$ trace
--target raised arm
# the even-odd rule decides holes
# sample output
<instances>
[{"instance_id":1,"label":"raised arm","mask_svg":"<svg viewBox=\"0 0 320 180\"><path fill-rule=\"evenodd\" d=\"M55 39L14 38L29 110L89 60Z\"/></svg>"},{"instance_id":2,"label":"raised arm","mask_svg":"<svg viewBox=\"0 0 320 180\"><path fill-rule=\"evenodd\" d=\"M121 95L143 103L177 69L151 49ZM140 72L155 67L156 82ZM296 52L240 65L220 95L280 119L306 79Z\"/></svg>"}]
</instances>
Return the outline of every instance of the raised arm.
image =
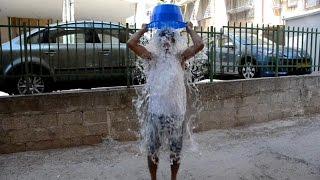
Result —
<instances>
[{"instance_id":1,"label":"raised arm","mask_svg":"<svg viewBox=\"0 0 320 180\"><path fill-rule=\"evenodd\" d=\"M187 33L189 33L193 42L193 45L189 47L185 50L182 52L181 56L182 60L181 64L184 64L185 61L192 57L204 48L204 45L202 40L200 36L193 30L193 26L191 22L190 21L187 25L186 29Z\"/></svg>"},{"instance_id":2,"label":"raised arm","mask_svg":"<svg viewBox=\"0 0 320 180\"><path fill-rule=\"evenodd\" d=\"M141 29L131 36L127 43L128 47L133 51L139 56L144 59L151 60L152 55L151 54L145 47L139 44L140 43L140 39L143 35L144 33L148 31L147 29L147 25L145 24L143 24Z\"/></svg>"}]
</instances>

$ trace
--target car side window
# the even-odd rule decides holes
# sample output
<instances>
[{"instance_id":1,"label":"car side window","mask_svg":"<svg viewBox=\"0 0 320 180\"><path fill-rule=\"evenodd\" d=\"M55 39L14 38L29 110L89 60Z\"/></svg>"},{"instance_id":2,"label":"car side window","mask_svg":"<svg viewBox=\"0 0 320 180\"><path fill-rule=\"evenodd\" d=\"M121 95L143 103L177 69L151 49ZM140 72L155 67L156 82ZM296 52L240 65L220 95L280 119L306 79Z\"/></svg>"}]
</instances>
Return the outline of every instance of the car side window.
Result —
<instances>
[{"instance_id":1,"label":"car side window","mask_svg":"<svg viewBox=\"0 0 320 180\"><path fill-rule=\"evenodd\" d=\"M78 30L67 28L69 29L57 28L59 29L54 29L48 30L44 30L37 33L35 33L28 38L28 43L34 44L43 43L47 43L72 44L79 43L77 44L88 43L111 43L116 44L126 42L126 40L125 31L121 30L120 31L116 30L112 30L112 35L110 35L110 30L106 29L102 31L100 30L102 29L76 29Z\"/></svg>"},{"instance_id":2,"label":"car side window","mask_svg":"<svg viewBox=\"0 0 320 180\"><path fill-rule=\"evenodd\" d=\"M55 41L56 43L67 44L74 44L79 43L77 44L92 43L100 43L100 40L97 33L91 29L85 29L87 30L81 29L77 29L77 31L73 29L69 29L67 30L63 29L59 29L59 32L57 33L55 37Z\"/></svg>"},{"instance_id":3,"label":"car side window","mask_svg":"<svg viewBox=\"0 0 320 180\"><path fill-rule=\"evenodd\" d=\"M74 30L63 30L59 29L59 31L56 35L55 38L55 42L61 44L72 44L81 43L85 43L85 35L84 31L77 31L77 32Z\"/></svg>"},{"instance_id":4,"label":"car side window","mask_svg":"<svg viewBox=\"0 0 320 180\"><path fill-rule=\"evenodd\" d=\"M43 38L43 32L38 32L40 33L36 33L32 35L32 36L28 38L28 43L35 44L36 44L40 43L42 38Z\"/></svg>"},{"instance_id":5,"label":"car side window","mask_svg":"<svg viewBox=\"0 0 320 180\"><path fill-rule=\"evenodd\" d=\"M112 36L109 34L105 32L103 33L99 33L98 35L101 42L106 43L118 44L119 43L119 39L117 37L113 36Z\"/></svg>"},{"instance_id":6,"label":"car side window","mask_svg":"<svg viewBox=\"0 0 320 180\"><path fill-rule=\"evenodd\" d=\"M49 40L49 30L42 30L42 31L32 34L29 38L28 36L27 42L32 44L47 43L55 43L54 39L51 38ZM54 31L50 30L50 37L55 33Z\"/></svg>"}]
</instances>

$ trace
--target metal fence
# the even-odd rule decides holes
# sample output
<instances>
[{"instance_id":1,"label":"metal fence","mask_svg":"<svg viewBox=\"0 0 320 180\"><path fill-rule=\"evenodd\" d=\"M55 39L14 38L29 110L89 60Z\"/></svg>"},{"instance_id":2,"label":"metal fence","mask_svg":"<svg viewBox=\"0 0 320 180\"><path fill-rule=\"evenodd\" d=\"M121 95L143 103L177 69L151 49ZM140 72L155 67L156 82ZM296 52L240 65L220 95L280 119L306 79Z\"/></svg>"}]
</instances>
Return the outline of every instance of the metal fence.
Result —
<instances>
[{"instance_id":1,"label":"metal fence","mask_svg":"<svg viewBox=\"0 0 320 180\"><path fill-rule=\"evenodd\" d=\"M0 90L16 93L34 93L47 91L49 86L54 87L56 83L63 82L67 84L77 82L79 87L94 82L99 86L110 85L124 85L129 86L135 83L138 75L135 67L137 58L128 48L126 44L128 39L137 29L119 23L86 21L59 23L44 26L38 25L31 25L30 23L14 25L10 24L0 26L0 42L4 39L9 39L0 46ZM198 32L206 45L204 51L192 61L201 62L196 64L201 66L200 70L203 77L212 79L224 74L235 74L245 78L252 78L262 76L276 76L296 74L308 74L314 71L319 71L320 49L320 41L318 29L293 27L238 24L233 24L229 24L218 30L212 27L206 29L200 28ZM18 37L13 37L14 31L19 33Z\"/></svg>"},{"instance_id":2,"label":"metal fence","mask_svg":"<svg viewBox=\"0 0 320 180\"><path fill-rule=\"evenodd\" d=\"M228 24L218 31L213 27L204 30L200 28L200 33L206 43L206 50L208 55L207 64L209 64L209 69L210 79L221 74L236 74L244 78L250 78L262 76L279 76L290 75L309 74L315 71L319 71L319 45L320 41L318 29L312 28L306 28L278 26L271 26L247 24Z\"/></svg>"}]
</instances>

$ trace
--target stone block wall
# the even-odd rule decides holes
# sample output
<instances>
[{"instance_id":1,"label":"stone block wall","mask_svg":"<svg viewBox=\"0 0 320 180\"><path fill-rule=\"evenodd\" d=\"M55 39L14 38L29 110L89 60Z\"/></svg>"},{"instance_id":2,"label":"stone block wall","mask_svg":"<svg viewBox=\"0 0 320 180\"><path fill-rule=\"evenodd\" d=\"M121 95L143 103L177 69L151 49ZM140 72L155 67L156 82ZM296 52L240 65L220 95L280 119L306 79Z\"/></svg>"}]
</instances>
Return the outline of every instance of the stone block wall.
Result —
<instances>
[{"instance_id":1,"label":"stone block wall","mask_svg":"<svg viewBox=\"0 0 320 180\"><path fill-rule=\"evenodd\" d=\"M200 114L200 118L197 123L200 131L213 129L216 128L225 128L245 125L251 123L256 123L289 117L306 115L320 112L320 90L320 76L298 76L275 78L266 78L247 80L242 80L222 82L211 84L204 84L199 87L203 104L203 110Z\"/></svg>"},{"instance_id":2,"label":"stone block wall","mask_svg":"<svg viewBox=\"0 0 320 180\"><path fill-rule=\"evenodd\" d=\"M139 124L131 99L136 95L134 88L120 87L101 90L56 93L27 96L0 97L0 153L7 153L23 151L67 147L100 143L104 137L122 141L136 140ZM218 128L225 128L245 125L250 123L263 122L288 117L319 113L320 97L320 76L298 76L275 78L267 78L248 80L236 80L210 83L198 85L200 96L203 108L196 122L196 131L203 131Z\"/></svg>"}]
</instances>

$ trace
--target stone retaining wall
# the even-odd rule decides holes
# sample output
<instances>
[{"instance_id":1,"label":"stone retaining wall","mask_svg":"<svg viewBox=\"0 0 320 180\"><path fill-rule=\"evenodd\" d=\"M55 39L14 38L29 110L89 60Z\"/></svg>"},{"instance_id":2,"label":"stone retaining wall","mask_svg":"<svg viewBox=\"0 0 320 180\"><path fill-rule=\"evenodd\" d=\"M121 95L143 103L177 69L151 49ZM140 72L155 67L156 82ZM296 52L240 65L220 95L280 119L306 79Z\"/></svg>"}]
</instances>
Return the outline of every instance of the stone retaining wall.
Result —
<instances>
[{"instance_id":1,"label":"stone retaining wall","mask_svg":"<svg viewBox=\"0 0 320 180\"><path fill-rule=\"evenodd\" d=\"M134 88L121 87L117 88L87 91L57 93L28 96L0 97L0 153L7 153L23 151L67 147L100 143L103 138L110 138L122 141L136 140L139 126L132 102L132 98L136 95ZM258 122L263 122L286 117L298 116L315 113L319 113L320 97L319 89L320 76L294 76L293 77L269 78L246 80L236 80L210 83L206 84L199 84L200 98L203 104L203 109L197 122L197 132L217 128L224 128L238 126Z\"/></svg>"}]
</instances>

